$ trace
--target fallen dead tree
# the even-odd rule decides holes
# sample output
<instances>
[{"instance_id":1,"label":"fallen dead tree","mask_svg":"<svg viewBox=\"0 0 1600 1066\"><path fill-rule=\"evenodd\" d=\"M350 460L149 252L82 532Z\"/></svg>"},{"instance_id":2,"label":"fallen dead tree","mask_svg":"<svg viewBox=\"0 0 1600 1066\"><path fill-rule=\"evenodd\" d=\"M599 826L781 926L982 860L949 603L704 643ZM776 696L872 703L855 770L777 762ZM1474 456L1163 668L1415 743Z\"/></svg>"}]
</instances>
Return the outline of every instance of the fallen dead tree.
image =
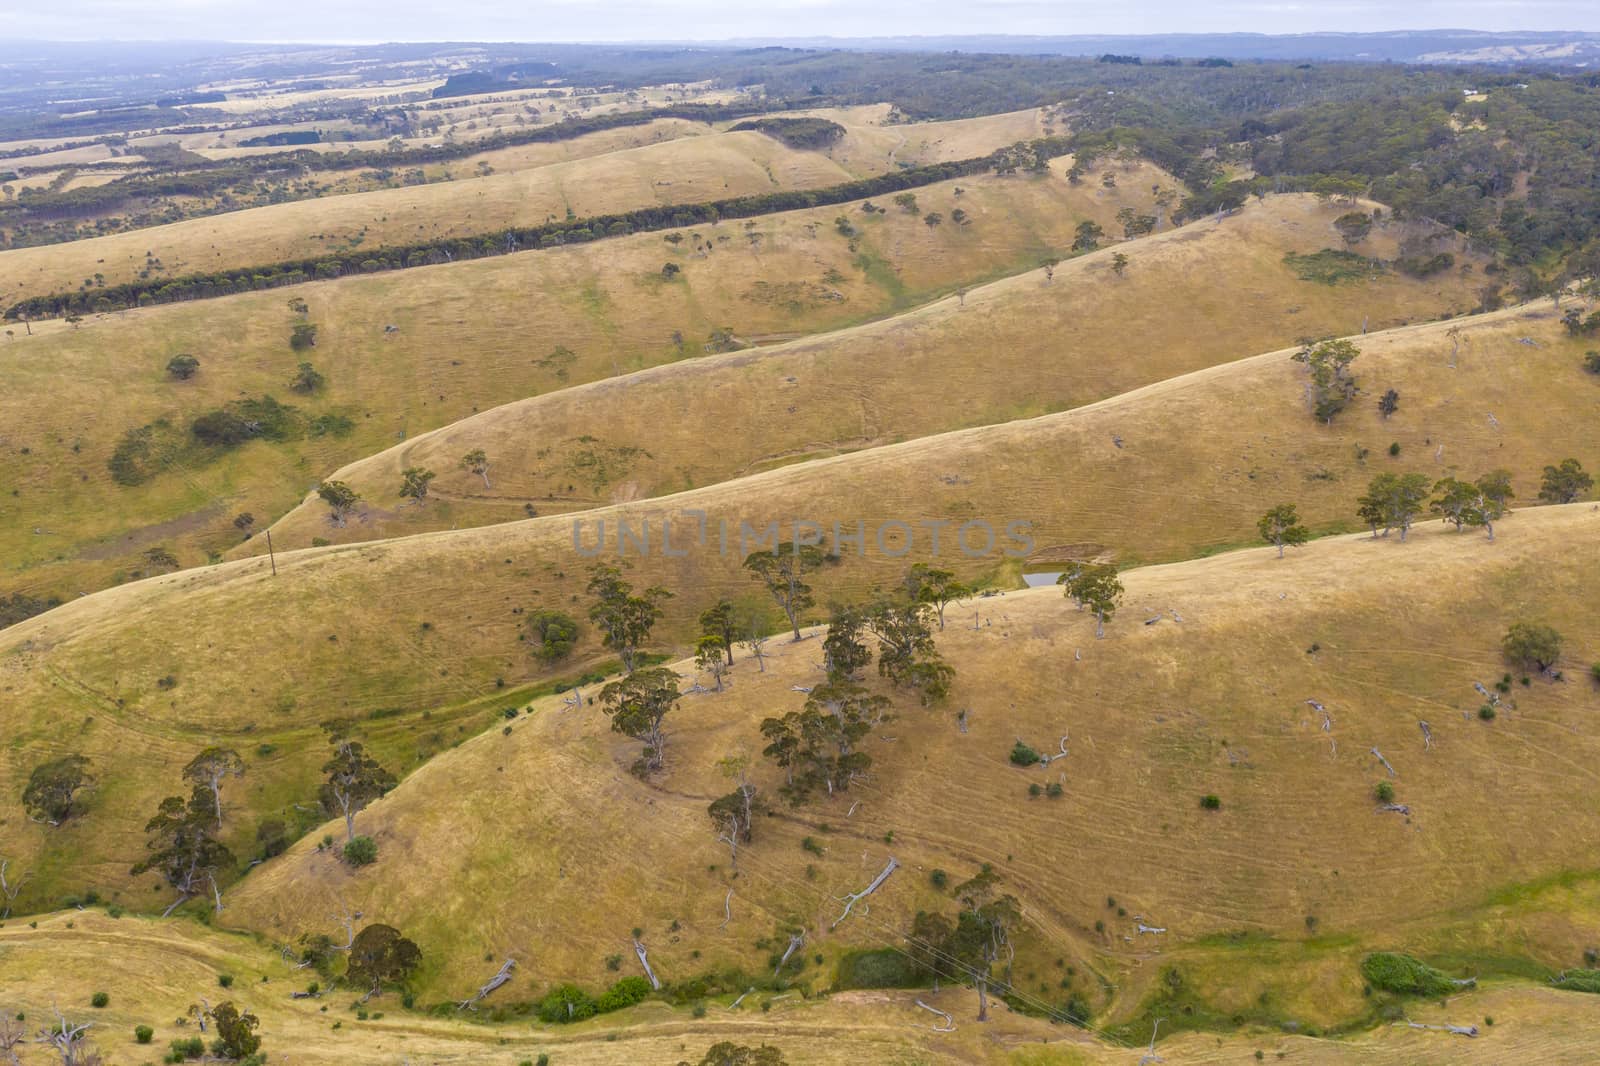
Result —
<instances>
[{"instance_id":1,"label":"fallen dead tree","mask_svg":"<svg viewBox=\"0 0 1600 1066\"><path fill-rule=\"evenodd\" d=\"M932 1031L939 1032L953 1032L956 1028L952 1017L949 1013L933 1007L925 1003L918 997L914 1002L919 1007L943 1018L943 1024L932 1026Z\"/></svg>"},{"instance_id":2,"label":"fallen dead tree","mask_svg":"<svg viewBox=\"0 0 1600 1066\"><path fill-rule=\"evenodd\" d=\"M486 997L509 981L516 964L514 959L508 958L492 978L487 982L470 998L461 1002L457 1006L458 1010L473 1008Z\"/></svg>"},{"instance_id":3,"label":"fallen dead tree","mask_svg":"<svg viewBox=\"0 0 1600 1066\"><path fill-rule=\"evenodd\" d=\"M660 991L662 986L650 965L647 956L647 952L644 946L637 938L633 938L632 942L635 951L647 978L650 982L653 990Z\"/></svg>"},{"instance_id":4,"label":"fallen dead tree","mask_svg":"<svg viewBox=\"0 0 1600 1066\"><path fill-rule=\"evenodd\" d=\"M849 917L855 904L875 892L899 866L897 859L891 857L883 869L866 888L859 892L840 898L846 905L844 911L830 926L830 931Z\"/></svg>"}]
</instances>

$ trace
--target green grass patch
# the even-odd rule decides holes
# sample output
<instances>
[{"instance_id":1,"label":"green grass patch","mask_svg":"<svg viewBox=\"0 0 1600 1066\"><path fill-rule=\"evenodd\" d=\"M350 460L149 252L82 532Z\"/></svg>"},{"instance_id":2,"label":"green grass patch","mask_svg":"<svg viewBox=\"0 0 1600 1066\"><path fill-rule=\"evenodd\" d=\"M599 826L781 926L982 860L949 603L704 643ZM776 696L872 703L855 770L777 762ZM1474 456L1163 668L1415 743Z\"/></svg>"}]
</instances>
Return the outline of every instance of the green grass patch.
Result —
<instances>
[{"instance_id":1,"label":"green grass patch","mask_svg":"<svg viewBox=\"0 0 1600 1066\"><path fill-rule=\"evenodd\" d=\"M1457 991L1461 986L1440 971L1408 955L1388 952L1377 952L1367 956L1361 961L1360 970L1363 978L1374 988L1398 994L1431 997L1443 996Z\"/></svg>"},{"instance_id":2,"label":"green grass patch","mask_svg":"<svg viewBox=\"0 0 1600 1066\"><path fill-rule=\"evenodd\" d=\"M1310 254L1289 253L1284 256L1284 263L1294 271L1299 280L1331 285L1368 279L1371 275L1387 273L1387 267L1380 261L1348 251L1326 248Z\"/></svg>"},{"instance_id":3,"label":"green grass patch","mask_svg":"<svg viewBox=\"0 0 1600 1066\"><path fill-rule=\"evenodd\" d=\"M887 988L918 988L928 984L928 975L901 952L887 948L852 952L839 959L835 988L839 990Z\"/></svg>"}]
</instances>

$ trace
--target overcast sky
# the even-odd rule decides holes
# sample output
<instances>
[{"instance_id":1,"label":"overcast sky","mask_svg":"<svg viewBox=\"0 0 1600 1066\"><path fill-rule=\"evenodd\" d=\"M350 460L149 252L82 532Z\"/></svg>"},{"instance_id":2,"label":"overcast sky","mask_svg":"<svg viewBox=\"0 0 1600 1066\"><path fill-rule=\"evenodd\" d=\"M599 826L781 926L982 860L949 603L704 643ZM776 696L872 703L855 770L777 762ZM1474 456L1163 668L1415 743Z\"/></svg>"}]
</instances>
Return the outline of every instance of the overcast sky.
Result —
<instances>
[{"instance_id":1,"label":"overcast sky","mask_svg":"<svg viewBox=\"0 0 1600 1066\"><path fill-rule=\"evenodd\" d=\"M49 0L27 4L14 0L5 16L6 36L68 40L125 39L372 42L409 40L512 41L718 40L733 37L763 37L976 34L1084 34L1111 33L1364 31L1450 27L1495 30L1600 30L1600 0L1129 0L762 0L753 4L731 0L207 0Z\"/></svg>"}]
</instances>

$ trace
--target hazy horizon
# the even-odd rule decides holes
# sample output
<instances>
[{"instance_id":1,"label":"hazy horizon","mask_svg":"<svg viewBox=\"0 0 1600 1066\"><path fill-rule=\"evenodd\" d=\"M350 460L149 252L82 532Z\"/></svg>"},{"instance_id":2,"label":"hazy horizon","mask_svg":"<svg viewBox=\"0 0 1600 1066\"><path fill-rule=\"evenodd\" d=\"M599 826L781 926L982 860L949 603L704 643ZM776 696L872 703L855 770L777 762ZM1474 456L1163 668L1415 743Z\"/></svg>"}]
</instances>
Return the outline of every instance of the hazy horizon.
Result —
<instances>
[{"instance_id":1,"label":"hazy horizon","mask_svg":"<svg viewBox=\"0 0 1600 1066\"><path fill-rule=\"evenodd\" d=\"M711 43L727 41L831 38L842 41L872 37L1117 36L1246 33L1270 35L1467 30L1485 32L1600 32L1600 4L1575 0L1425 0L1405 5L1356 0L1329 3L1288 0L1243 0L1207 5L1151 0L1110 7L1081 0L975 0L961 4L888 0L869 7L840 0L778 0L753 8L730 7L710 0L631 0L604 4L591 0L551 0L534 11L509 9L495 0L460 0L444 14L434 5L354 0L334 6L294 0L268 5L232 0L65 0L60 4L16 10L9 19L13 39L61 42L193 42L366 44L388 42Z\"/></svg>"}]
</instances>

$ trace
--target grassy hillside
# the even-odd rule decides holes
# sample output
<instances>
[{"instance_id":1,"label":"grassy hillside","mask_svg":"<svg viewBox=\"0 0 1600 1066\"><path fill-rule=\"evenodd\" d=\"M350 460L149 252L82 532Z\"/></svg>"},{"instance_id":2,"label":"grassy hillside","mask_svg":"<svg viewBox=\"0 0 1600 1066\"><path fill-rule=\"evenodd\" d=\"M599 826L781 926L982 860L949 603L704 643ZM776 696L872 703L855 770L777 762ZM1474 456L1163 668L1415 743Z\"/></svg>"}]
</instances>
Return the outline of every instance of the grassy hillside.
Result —
<instances>
[{"instance_id":1,"label":"grassy hillside","mask_svg":"<svg viewBox=\"0 0 1600 1066\"><path fill-rule=\"evenodd\" d=\"M512 226L636 209L831 185L894 168L900 143L947 142L970 159L1015 141L1017 130L1037 125L1037 112L959 122L947 134L942 123L906 127L889 137L872 130L847 140L847 161L838 163L826 152L796 150L755 131L718 132L702 127L704 136L683 135L654 143L644 127L606 132L575 140L575 158L563 159L555 146L542 146L530 165L478 177L475 158L451 165L456 181L338 195L260 207L65 244L0 251L0 271L7 279L7 305L27 296L74 289L98 273L108 286L134 280L149 268L155 277L175 277L360 247L372 248L432 238L490 233ZM944 153L929 150L913 153L933 161Z\"/></svg>"},{"instance_id":2,"label":"grassy hillside","mask_svg":"<svg viewBox=\"0 0 1600 1066\"><path fill-rule=\"evenodd\" d=\"M100 786L88 818L55 835L21 824L19 851L39 873L33 904L88 886L125 887L146 812L175 787L179 768L204 744L223 740L246 754L251 771L234 792L236 844L249 853L257 819L273 815L300 818L291 805L311 797L324 748L316 724L333 717L364 717L382 756L400 771L467 737L556 677L575 678L602 656L587 625L581 651L554 675L535 666L520 640L523 609L549 605L584 615L587 560L574 553L571 519L555 516L518 523L280 555L275 578L261 558L192 570L100 593L0 634L0 691L6 692L11 743L0 759L0 794L17 794L33 765L71 750L95 757ZM1546 312L1503 313L1467 323L1457 369L1449 369L1444 325L1368 337L1357 371L1371 393L1392 385L1402 393L1401 411L1387 424L1365 403L1324 429L1303 406L1300 368L1280 352L1209 370L1076 411L807 463L660 500L599 510L585 516L584 548L594 545L595 520L627 517L636 526L674 521L679 546L689 539L691 508L737 527L801 518L874 528L886 521L1030 521L1038 559L1102 553L1125 562L1175 559L1252 540L1257 515L1286 498L1318 529L1354 527L1354 501L1374 472L1391 469L1475 475L1495 465L1511 469L1520 498L1531 501L1554 440L1574 441L1600 399ZM714 536L683 558L632 558L634 581L676 589L657 643L682 647L697 613L720 595L754 597L736 543L719 556ZM851 555L816 578L819 600L858 597L930 552L925 530L907 558ZM971 560L951 552L948 532L941 564L1013 584L1019 562L992 555ZM1497 551L1470 534L1448 540L1462 552ZM1502 543L1538 510L1530 508L1501 524ZM1402 442L1398 460L1386 454L1389 440Z\"/></svg>"},{"instance_id":3,"label":"grassy hillside","mask_svg":"<svg viewBox=\"0 0 1600 1066\"><path fill-rule=\"evenodd\" d=\"M96 909L44 916L35 929L17 921L0 928L0 1002L10 1014L23 1013L29 1030L53 1017L52 1002L75 1021L93 1020L92 1043L112 1061L139 1061L163 1053L171 1040L193 1035L194 1027L173 1024L201 997L214 1004L225 997L260 1017L264 1051L306 1065L392 1063L396 1057L512 1066L547 1052L559 1066L631 1066L636 1063L697 1062L708 1046L718 1040L778 1046L791 1066L848 1066L865 1061L1034 1066L1072 1066L1127 1062L1136 1051L994 1007L990 1025L972 1024L975 995L966 989L846 992L809 1002L752 997L733 1012L729 996L710 1003L705 1017L693 1019L688 1008L652 1003L575 1026L530 1026L524 1021L491 1023L480 1015L433 1017L402 1009L392 993L371 1003L367 1020L357 1018L350 993L290 1001L288 991L306 986L305 971L293 972L277 954L245 937L202 929L190 921L107 917ZM1527 1061L1581 1063L1593 1038L1591 1004L1578 994L1507 985L1453 997L1449 1006L1415 1004L1409 1016L1427 1025L1492 1015L1497 1023L1472 1040L1390 1026L1336 1040L1284 1033L1180 1034L1159 1044L1163 1061L1176 1064L1238 1063L1263 1048L1300 1063L1410 1065L1441 1063ZM918 997L957 1015L957 1032L939 1035L927 1027L932 1017L913 1005ZM31 1066L57 1061L23 1044L23 1062ZM142 1023L156 1030L151 1046L138 1045L131 1034ZM107 991L111 1002L99 1011L86 1006L94 991ZM216 986L219 973L234 975L234 987L225 993Z\"/></svg>"},{"instance_id":4,"label":"grassy hillside","mask_svg":"<svg viewBox=\"0 0 1600 1066\"><path fill-rule=\"evenodd\" d=\"M313 539L360 540L523 518L529 506L544 514L681 491L787 464L953 430L1067 410L1198 369L1324 334L1353 333L1469 309L1477 272L1453 272L1424 282L1393 274L1332 285L1300 280L1283 258L1339 243L1331 222L1342 211L1305 196L1273 197L1219 222L1206 220L1063 263L1050 281L1041 270L1029 271L884 321L760 349L682 363L519 401L402 443L335 473L370 501L361 522L333 529L319 500L310 499L274 527L279 544L303 546ZM437 500L424 507L399 506L400 471L415 465L438 472ZM482 448L492 460L489 485L457 466L462 454ZM986 214L948 248L951 253L985 240ZM1370 239L1369 255L1392 256L1400 227ZM1113 425L1095 445L1095 455L1112 455ZM1119 276L1112 261L1125 253L1130 263ZM612 460L599 466L589 458L599 452Z\"/></svg>"},{"instance_id":5,"label":"grassy hillside","mask_svg":"<svg viewBox=\"0 0 1600 1066\"><path fill-rule=\"evenodd\" d=\"M1369 949L1408 949L1492 985L1575 964L1600 930L1589 843L1600 814L1571 798L1600 747L1591 723L1600 693L1582 672L1600 652L1600 627L1580 578L1600 538L1600 514L1588 504L1521 512L1493 544L1429 526L1405 544L1358 535L1322 541L1283 561L1267 548L1124 573L1128 600L1105 640L1052 588L979 601L982 628L953 623L939 642L957 677L948 704L929 711L896 694L896 718L865 740L873 776L846 794L761 819L733 878L704 806L727 788L714 763L728 753L760 750L759 719L801 704L792 687L817 681L821 642L777 643L766 674L741 661L727 692L687 695L668 723L668 771L647 783L627 773L638 746L609 732L599 710L540 699L504 733L493 730L433 759L359 819L381 849L376 865L354 873L306 840L235 887L224 919L286 939L327 925L322 916L341 903L406 930L429 954L424 988L441 999L476 987L490 955L523 954L538 961L506 991L511 1001L561 979L604 983L607 957L638 927L659 973L671 981L733 965L757 972L765 955L751 945L789 922L812 930L803 980L824 988L846 949L896 944L918 909L954 909L929 874L943 868L957 881L991 862L1026 910L1013 979L1032 998L1060 1002L1070 988L1134 1031L1174 967L1187 1001L1206 1015L1329 1028L1367 1014L1356 962ZM1547 621L1567 636L1566 680L1514 685L1493 721L1480 721L1474 684L1500 678L1505 627L1523 618ZM861 913L828 932L846 892L863 887L892 855L903 865ZM1016 737L1053 752L1064 735L1071 755L1047 768L1017 769L1006 758ZM1373 784L1389 778L1371 748L1388 758L1405 815L1376 811ZM754 778L770 794L782 776L758 758ZM1062 782L1062 798L1029 798L1029 783ZM1138 935L1139 918L1165 933ZM1307 699L1327 707L1329 728Z\"/></svg>"},{"instance_id":6,"label":"grassy hillside","mask_svg":"<svg viewBox=\"0 0 1600 1066\"><path fill-rule=\"evenodd\" d=\"M1111 224L1120 207L1145 208L1160 172L1141 166L1126 169L1117 190L1050 179L981 177L959 182L972 224L931 229L903 211L873 216L852 244L832 227L835 216L867 217L848 205L686 231L677 245L651 233L584 245L91 318L79 330L47 322L0 345L0 365L8 385L0 397L0 594L19 589L68 597L145 569L141 553L164 545L190 566L240 543L235 517L250 512L261 526L293 507L311 485L345 463L511 400L699 355L721 329L748 343L846 326L1001 275L1031 269L1046 254L1063 254L1079 221ZM279 442L256 441L219 456L178 448L169 471L133 487L114 482L107 466L124 434L165 418L181 442L194 418L227 402L264 395L298 406L306 416L337 415L351 420L346 432ZM304 298L319 335L315 349L291 351L291 298ZM287 389L301 359L312 360L328 382L313 398ZM180 352L195 354L203 365L193 380L173 382L163 368ZM923 203L949 211L957 203L952 182L918 191ZM666 261L683 268L673 281L660 274Z\"/></svg>"}]
</instances>

